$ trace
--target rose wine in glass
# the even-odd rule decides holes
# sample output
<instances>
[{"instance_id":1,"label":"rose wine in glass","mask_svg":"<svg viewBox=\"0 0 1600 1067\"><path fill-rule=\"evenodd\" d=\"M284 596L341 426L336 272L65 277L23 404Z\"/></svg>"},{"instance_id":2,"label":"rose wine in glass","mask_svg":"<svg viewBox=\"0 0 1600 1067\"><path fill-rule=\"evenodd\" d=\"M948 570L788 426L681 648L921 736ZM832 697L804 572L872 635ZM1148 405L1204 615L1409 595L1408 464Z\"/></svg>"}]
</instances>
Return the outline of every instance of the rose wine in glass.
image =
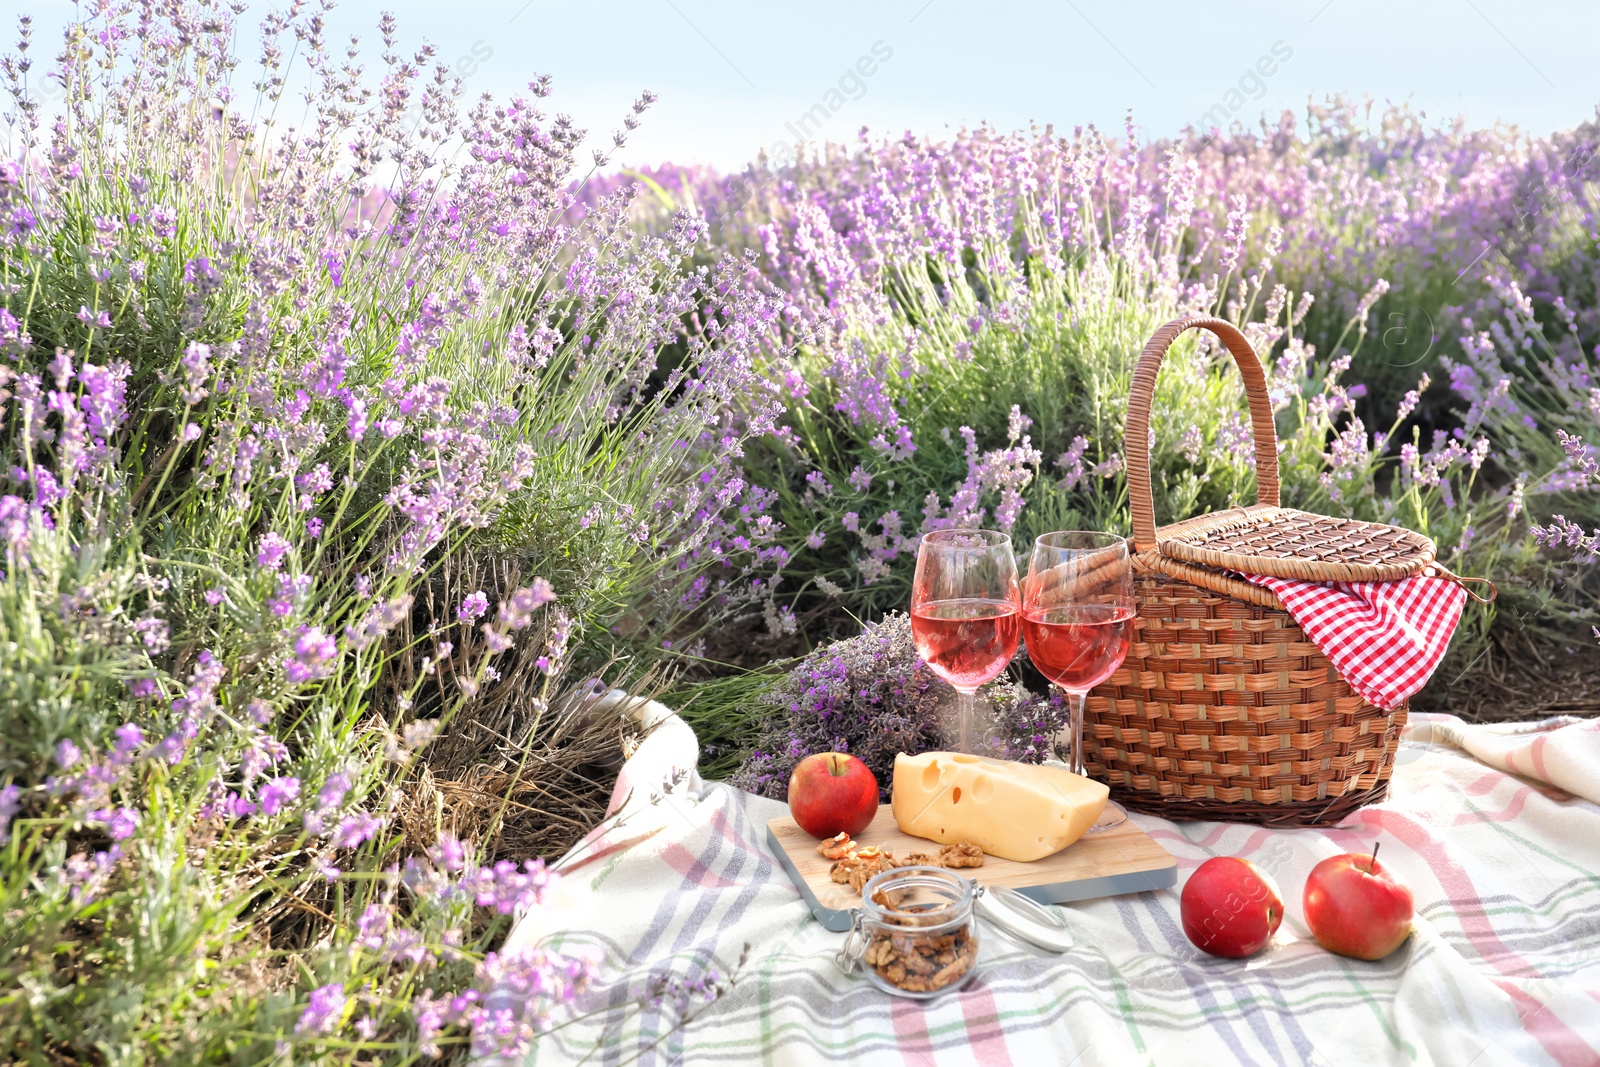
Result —
<instances>
[{"instance_id":1,"label":"rose wine in glass","mask_svg":"<svg viewBox=\"0 0 1600 1067\"><path fill-rule=\"evenodd\" d=\"M982 599L958 599L924 604L912 613L912 633L919 653L935 672L956 687L975 689L998 675L1014 655L1018 644L1019 618L1017 607L1013 602Z\"/></svg>"},{"instance_id":2,"label":"rose wine in glass","mask_svg":"<svg viewBox=\"0 0 1600 1067\"><path fill-rule=\"evenodd\" d=\"M910 616L912 633L918 653L932 671L957 690L957 719L950 744L959 752L975 753L978 748L975 690L999 675L1014 656L1019 642L1020 621L1019 594L1016 566L1009 537L995 531L943 530L924 535L919 545Z\"/></svg>"},{"instance_id":3,"label":"rose wine in glass","mask_svg":"<svg viewBox=\"0 0 1600 1067\"><path fill-rule=\"evenodd\" d=\"M1132 569L1126 539L1114 535L1080 531L1063 531L1043 535L1036 540L1023 593L1022 628L1030 659L1043 675L1067 694L1070 714L1070 768L1077 774L1086 774L1083 739L1083 716L1088 691L1109 679L1122 664L1130 648L1137 609L1132 587ZM1126 811L1111 801L1089 832L1102 831L1126 820Z\"/></svg>"},{"instance_id":4,"label":"rose wine in glass","mask_svg":"<svg viewBox=\"0 0 1600 1067\"><path fill-rule=\"evenodd\" d=\"M1036 610L1025 617L1022 623L1031 660L1046 678L1068 691L1087 692L1108 679L1125 659L1131 643L1131 620L1136 613L1133 608L1114 604L1084 604L1077 607Z\"/></svg>"}]
</instances>

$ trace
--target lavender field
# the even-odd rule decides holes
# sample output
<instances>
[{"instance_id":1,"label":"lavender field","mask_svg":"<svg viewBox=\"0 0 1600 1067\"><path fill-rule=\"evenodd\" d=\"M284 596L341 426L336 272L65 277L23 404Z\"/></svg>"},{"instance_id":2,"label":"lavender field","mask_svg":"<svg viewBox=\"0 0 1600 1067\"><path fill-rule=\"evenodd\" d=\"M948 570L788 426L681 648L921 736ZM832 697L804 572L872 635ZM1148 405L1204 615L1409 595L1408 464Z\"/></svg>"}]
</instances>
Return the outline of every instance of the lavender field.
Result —
<instances>
[{"instance_id":1,"label":"lavender field","mask_svg":"<svg viewBox=\"0 0 1600 1067\"><path fill-rule=\"evenodd\" d=\"M11 148L0 166L0 442L0 1059L37 1063L391 1061L527 1051L599 974L593 958L498 952L515 912L541 904L555 859L603 813L623 740L603 694L616 685L678 706L705 743L701 773L754 783L783 764L770 721L778 704L859 746L894 743L854 698L861 664L790 675L796 657L906 604L918 535L951 526L992 526L1021 538L1064 527L1128 531L1122 423L1135 356L1156 326L1192 311L1235 321L1269 365L1286 505L1421 530L1454 572L1493 579L1498 603L1471 609L1421 704L1494 719L1600 708L1600 127L1536 136L1335 99L1258 124L1150 140L1131 128L964 129L944 139L869 135L723 175L701 168L618 169L610 157L650 115L646 92L613 133L575 129L548 78L513 99L472 99L429 49L404 47L391 17L349 52L312 10L263 16L113 4L51 43L22 38L1 63ZM1242 387L1226 355L1190 337L1167 360L1149 446L1162 522L1254 499L1253 457ZM1059 712L1012 677L994 695L1027 733ZM654 989L651 1003L687 1014L728 991L727 980ZM874 684L940 685L912 671Z\"/></svg>"}]
</instances>

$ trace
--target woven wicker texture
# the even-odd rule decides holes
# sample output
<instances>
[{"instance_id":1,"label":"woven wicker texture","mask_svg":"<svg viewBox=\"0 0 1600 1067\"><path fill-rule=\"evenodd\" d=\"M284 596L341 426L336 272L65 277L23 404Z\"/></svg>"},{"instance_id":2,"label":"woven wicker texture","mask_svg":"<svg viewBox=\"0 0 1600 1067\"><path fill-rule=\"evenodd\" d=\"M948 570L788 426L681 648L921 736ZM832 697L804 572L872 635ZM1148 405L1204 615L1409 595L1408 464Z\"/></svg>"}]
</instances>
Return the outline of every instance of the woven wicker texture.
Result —
<instances>
[{"instance_id":1,"label":"woven wicker texture","mask_svg":"<svg viewBox=\"0 0 1600 1067\"><path fill-rule=\"evenodd\" d=\"M1435 547L1430 538L1410 530L1282 508L1260 508L1247 515L1229 513L1199 517L1210 521L1203 524L1177 523L1160 530L1158 549L1162 555L1215 567L1294 579L1317 580L1398 580L1416 575L1434 560Z\"/></svg>"},{"instance_id":2,"label":"woven wicker texture","mask_svg":"<svg viewBox=\"0 0 1600 1067\"><path fill-rule=\"evenodd\" d=\"M1225 573L1224 569L1312 580L1383 580L1418 573L1433 557L1432 542L1392 527L1327 518L1280 507L1276 439L1262 365L1246 339L1229 322L1191 316L1165 325L1147 343L1135 371L1127 421L1127 458L1138 613L1134 643L1121 669L1088 697L1085 726L1086 769L1128 807L1180 819L1216 819L1288 825L1326 825L1385 795L1407 710L1385 712L1356 695L1271 592ZM1170 343L1189 328L1204 328L1218 335L1239 366L1251 412L1257 468L1258 504L1156 527L1149 475L1148 429L1156 376Z\"/></svg>"},{"instance_id":3,"label":"woven wicker texture","mask_svg":"<svg viewBox=\"0 0 1600 1067\"><path fill-rule=\"evenodd\" d=\"M1349 580L1393 580L1417 574L1434 559L1434 545L1427 537L1386 525L1326 517L1279 507L1279 471L1272 409L1260 361L1244 336L1226 320L1194 315L1171 322L1157 330L1143 349L1133 376L1126 424L1128 481L1134 543L1139 552L1154 549L1165 556L1242 572L1316 581ZM1250 410L1256 460L1257 505L1190 519L1161 528L1156 528L1147 442L1156 379L1168 348L1182 332L1195 328L1208 330L1220 338L1238 365Z\"/></svg>"},{"instance_id":4,"label":"woven wicker texture","mask_svg":"<svg viewBox=\"0 0 1600 1067\"><path fill-rule=\"evenodd\" d=\"M1207 590L1247 603L1281 610L1285 607L1276 594L1269 589L1199 564L1190 564L1163 556L1155 551L1134 554L1131 558L1136 574L1156 574L1183 580Z\"/></svg>"},{"instance_id":5,"label":"woven wicker texture","mask_svg":"<svg viewBox=\"0 0 1600 1067\"><path fill-rule=\"evenodd\" d=\"M1391 772L1406 708L1387 713L1357 696L1283 609L1244 602L1165 575L1146 572L1134 577L1139 607L1133 644L1122 668L1088 697L1085 724L1086 764L1091 777L1109 783L1118 799L1131 807L1179 818L1216 818L1290 825L1317 825L1336 820L1355 807L1383 797Z\"/></svg>"}]
</instances>

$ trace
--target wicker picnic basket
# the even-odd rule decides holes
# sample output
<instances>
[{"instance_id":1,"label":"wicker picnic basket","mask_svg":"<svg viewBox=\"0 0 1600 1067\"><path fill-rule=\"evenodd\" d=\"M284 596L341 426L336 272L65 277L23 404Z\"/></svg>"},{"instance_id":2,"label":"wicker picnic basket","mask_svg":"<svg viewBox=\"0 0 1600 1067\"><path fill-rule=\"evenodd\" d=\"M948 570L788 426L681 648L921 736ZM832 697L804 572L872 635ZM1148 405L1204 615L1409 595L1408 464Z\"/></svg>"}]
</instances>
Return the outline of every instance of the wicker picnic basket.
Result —
<instances>
[{"instance_id":1,"label":"wicker picnic basket","mask_svg":"<svg viewBox=\"0 0 1600 1067\"><path fill-rule=\"evenodd\" d=\"M1210 819L1293 826L1327 825L1386 795L1407 707L1384 711L1355 693L1269 590L1229 575L1229 571L1312 580L1393 580L1436 569L1434 542L1415 532L1378 524L1321 516L1279 506L1279 467L1272 409L1261 363L1245 337L1226 320L1197 316L1177 319L1158 330L1144 348L1133 377L1126 428L1126 458L1138 607L1133 644L1122 668L1088 697L1084 730L1087 771L1112 787L1112 797L1130 808L1177 819ZM1195 327L1214 332L1232 354L1244 381L1251 414L1257 481L1257 504L1156 527L1147 438L1155 383L1165 352L1180 334Z\"/></svg>"}]
</instances>

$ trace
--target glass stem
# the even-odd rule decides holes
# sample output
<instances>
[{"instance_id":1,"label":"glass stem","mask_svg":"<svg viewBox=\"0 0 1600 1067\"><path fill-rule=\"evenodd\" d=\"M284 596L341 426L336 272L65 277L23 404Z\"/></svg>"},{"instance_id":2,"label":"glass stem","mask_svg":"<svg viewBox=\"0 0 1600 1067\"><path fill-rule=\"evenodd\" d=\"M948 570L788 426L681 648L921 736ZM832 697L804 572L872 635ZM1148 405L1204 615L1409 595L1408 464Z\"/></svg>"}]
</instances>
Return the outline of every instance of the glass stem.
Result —
<instances>
[{"instance_id":1,"label":"glass stem","mask_svg":"<svg viewBox=\"0 0 1600 1067\"><path fill-rule=\"evenodd\" d=\"M975 691L960 689L957 693L957 743L959 752L967 754L975 754L974 730L975 708Z\"/></svg>"},{"instance_id":2,"label":"glass stem","mask_svg":"<svg viewBox=\"0 0 1600 1067\"><path fill-rule=\"evenodd\" d=\"M1074 773L1086 776L1086 764L1083 747L1083 724L1087 693L1067 690L1066 693L1069 704L1071 743L1071 768Z\"/></svg>"}]
</instances>

